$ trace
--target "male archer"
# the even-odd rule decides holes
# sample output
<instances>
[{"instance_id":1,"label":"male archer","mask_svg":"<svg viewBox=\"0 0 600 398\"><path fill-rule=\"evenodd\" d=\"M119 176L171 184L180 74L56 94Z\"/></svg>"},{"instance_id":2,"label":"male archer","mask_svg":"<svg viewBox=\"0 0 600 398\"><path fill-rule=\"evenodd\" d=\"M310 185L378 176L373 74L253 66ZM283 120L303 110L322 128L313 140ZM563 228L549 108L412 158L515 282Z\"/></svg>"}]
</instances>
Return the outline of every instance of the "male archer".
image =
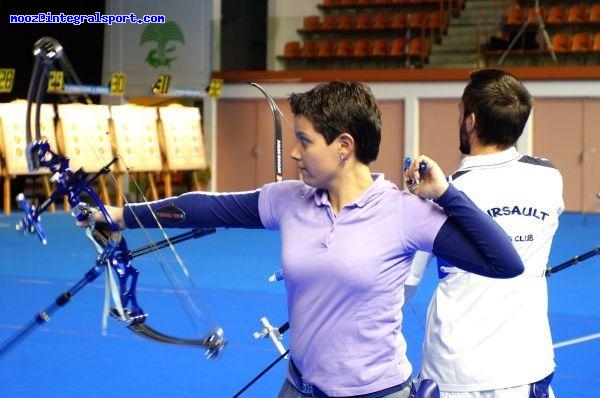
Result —
<instances>
[{"instance_id":1,"label":"male archer","mask_svg":"<svg viewBox=\"0 0 600 398\"><path fill-rule=\"evenodd\" d=\"M555 365L548 315L548 297L545 273L552 240L564 207L562 195L563 183L559 171L547 160L519 154L515 146L524 129L532 107L532 96L515 77L501 70L487 69L472 73L459 105L460 151L466 155L458 169L448 180L464 192L506 231L525 265L525 273L515 278L499 280L473 274L438 260L440 280L429 305L420 377L436 380L442 398L505 398L554 397L550 385ZM419 254L413 264L407 285L416 284L428 260Z\"/></svg>"}]
</instances>

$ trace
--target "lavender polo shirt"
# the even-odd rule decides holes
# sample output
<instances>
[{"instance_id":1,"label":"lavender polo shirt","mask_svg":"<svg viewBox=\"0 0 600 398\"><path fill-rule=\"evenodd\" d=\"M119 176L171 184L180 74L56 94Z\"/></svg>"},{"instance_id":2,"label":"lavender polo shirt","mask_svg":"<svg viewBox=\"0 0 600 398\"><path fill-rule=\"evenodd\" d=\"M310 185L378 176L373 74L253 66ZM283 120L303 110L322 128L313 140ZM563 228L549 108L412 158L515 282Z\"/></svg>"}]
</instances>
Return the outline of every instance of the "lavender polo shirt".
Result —
<instances>
[{"instance_id":1,"label":"lavender polo shirt","mask_svg":"<svg viewBox=\"0 0 600 398\"><path fill-rule=\"evenodd\" d=\"M402 383L411 376L412 367L406 356L406 342L401 332L404 283L409 273L411 260L416 250L431 251L435 237L447 217L437 205L400 190L380 174L374 174L374 184L354 203L341 209L338 215L334 216L326 192L312 188L299 181L287 181L266 185L261 189L259 199L259 215L265 228L280 231L282 243L282 265L287 292L291 336L290 343L291 356L306 381L316 385L330 396L358 395L381 390Z\"/></svg>"}]
</instances>

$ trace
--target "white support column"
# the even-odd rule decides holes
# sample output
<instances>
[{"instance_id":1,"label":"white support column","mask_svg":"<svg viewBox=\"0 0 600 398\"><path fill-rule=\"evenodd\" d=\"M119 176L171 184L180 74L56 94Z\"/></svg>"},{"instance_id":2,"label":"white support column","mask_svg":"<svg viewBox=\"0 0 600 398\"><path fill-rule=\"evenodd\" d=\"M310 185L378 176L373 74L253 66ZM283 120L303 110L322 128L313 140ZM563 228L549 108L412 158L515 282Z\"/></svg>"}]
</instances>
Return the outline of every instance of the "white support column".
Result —
<instances>
[{"instance_id":1,"label":"white support column","mask_svg":"<svg viewBox=\"0 0 600 398\"><path fill-rule=\"evenodd\" d=\"M533 112L531 112L530 116L524 128L524 130L516 145L517 150L522 154L532 156L533 154Z\"/></svg>"},{"instance_id":2,"label":"white support column","mask_svg":"<svg viewBox=\"0 0 600 398\"><path fill-rule=\"evenodd\" d=\"M211 172L211 178L209 188L210 191L216 191L217 183L217 103L217 99L209 96L206 96L203 101L204 106L203 113L203 130L205 137L205 149L207 164L210 168Z\"/></svg>"},{"instance_id":3,"label":"white support column","mask_svg":"<svg viewBox=\"0 0 600 398\"><path fill-rule=\"evenodd\" d=\"M420 152L420 131L419 108L419 98L414 95L410 94L405 97L404 102L404 156L408 156L415 158Z\"/></svg>"},{"instance_id":4,"label":"white support column","mask_svg":"<svg viewBox=\"0 0 600 398\"><path fill-rule=\"evenodd\" d=\"M212 0L212 13L211 22L212 44L211 53L212 63L211 67L213 71L217 71L221 69L221 27L222 21L221 4L221 0Z\"/></svg>"}]
</instances>

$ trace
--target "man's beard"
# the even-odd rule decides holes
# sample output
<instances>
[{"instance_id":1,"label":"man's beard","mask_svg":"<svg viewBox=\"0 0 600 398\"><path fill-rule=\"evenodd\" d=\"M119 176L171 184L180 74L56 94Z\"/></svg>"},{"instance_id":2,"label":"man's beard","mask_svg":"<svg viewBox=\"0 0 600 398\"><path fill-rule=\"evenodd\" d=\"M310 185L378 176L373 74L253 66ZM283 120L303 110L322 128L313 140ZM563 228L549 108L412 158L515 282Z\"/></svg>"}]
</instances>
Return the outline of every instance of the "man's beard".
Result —
<instances>
[{"instance_id":1,"label":"man's beard","mask_svg":"<svg viewBox=\"0 0 600 398\"><path fill-rule=\"evenodd\" d=\"M459 129L459 149L462 154L469 155L470 153L469 133L467 131L465 120L463 119Z\"/></svg>"}]
</instances>

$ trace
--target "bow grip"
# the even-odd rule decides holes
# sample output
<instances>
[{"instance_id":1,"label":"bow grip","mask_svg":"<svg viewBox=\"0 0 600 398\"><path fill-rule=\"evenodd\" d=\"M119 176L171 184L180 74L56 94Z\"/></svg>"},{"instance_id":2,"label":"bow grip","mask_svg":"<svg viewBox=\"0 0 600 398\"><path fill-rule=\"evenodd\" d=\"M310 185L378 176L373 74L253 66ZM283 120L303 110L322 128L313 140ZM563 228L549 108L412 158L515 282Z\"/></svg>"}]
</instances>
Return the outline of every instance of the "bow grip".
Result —
<instances>
[{"instance_id":1,"label":"bow grip","mask_svg":"<svg viewBox=\"0 0 600 398\"><path fill-rule=\"evenodd\" d=\"M410 166L412 162L412 158L410 157L405 157L404 160L403 167L403 171L406 171ZM425 162L421 162L419 165L419 173L422 174L426 171L427 164Z\"/></svg>"},{"instance_id":2,"label":"bow grip","mask_svg":"<svg viewBox=\"0 0 600 398\"><path fill-rule=\"evenodd\" d=\"M34 206L30 205L28 201L23 193L19 193L16 198L16 201L20 207L24 210L25 216L17 223L16 228L17 231L23 233L28 232L32 234L36 232L38 236L43 244L46 245L47 243L46 235L41 226L39 215L36 210Z\"/></svg>"},{"instance_id":3,"label":"bow grip","mask_svg":"<svg viewBox=\"0 0 600 398\"><path fill-rule=\"evenodd\" d=\"M73 207L71 213L79 223L80 222L87 220L91 222L93 221L93 213L100 210L91 206L84 202L80 202L75 206Z\"/></svg>"},{"instance_id":4,"label":"bow grip","mask_svg":"<svg viewBox=\"0 0 600 398\"><path fill-rule=\"evenodd\" d=\"M116 231L112 231L108 237L108 238L102 252L99 255L97 259L97 263L101 264L112 258L115 252L116 253L119 248L122 238L121 232Z\"/></svg>"},{"instance_id":5,"label":"bow grip","mask_svg":"<svg viewBox=\"0 0 600 398\"><path fill-rule=\"evenodd\" d=\"M418 170L421 177L422 178L426 172L427 164L423 161L419 163L419 170ZM404 160L403 167L403 171L405 171L409 168L412 163L412 158L410 157L405 157ZM415 187L419 185L419 181L416 181L411 179L408 183L409 187Z\"/></svg>"}]
</instances>

